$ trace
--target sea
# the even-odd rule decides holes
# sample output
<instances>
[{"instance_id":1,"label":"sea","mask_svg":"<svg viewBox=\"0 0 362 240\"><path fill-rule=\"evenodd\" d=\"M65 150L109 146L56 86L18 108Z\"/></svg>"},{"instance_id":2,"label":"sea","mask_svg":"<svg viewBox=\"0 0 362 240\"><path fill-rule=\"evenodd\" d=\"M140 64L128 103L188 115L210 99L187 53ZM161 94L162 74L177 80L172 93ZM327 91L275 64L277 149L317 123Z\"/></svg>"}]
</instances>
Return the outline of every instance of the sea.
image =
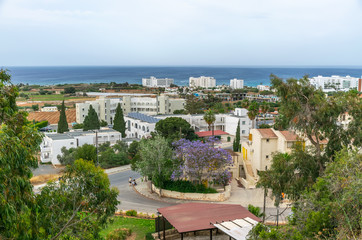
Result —
<instances>
[{"instance_id":1,"label":"sea","mask_svg":"<svg viewBox=\"0 0 362 240\"><path fill-rule=\"evenodd\" d=\"M77 83L111 83L109 82L136 84L142 84L142 78L148 78L151 76L158 78L173 78L176 85L183 86L188 85L189 77L210 76L216 78L216 85L229 85L229 81L234 78L243 79L246 86L269 85L270 81L270 75L273 74L283 79L292 78L300 78L306 75L312 77L320 75L325 76L337 75L344 76L348 75L360 78L362 74L362 67L261 67L215 66L177 66L173 67L169 66L82 66L64 66L28 67L11 66L2 68L8 69L12 77L12 82L16 84L21 83L25 84L42 85L72 84Z\"/></svg>"}]
</instances>

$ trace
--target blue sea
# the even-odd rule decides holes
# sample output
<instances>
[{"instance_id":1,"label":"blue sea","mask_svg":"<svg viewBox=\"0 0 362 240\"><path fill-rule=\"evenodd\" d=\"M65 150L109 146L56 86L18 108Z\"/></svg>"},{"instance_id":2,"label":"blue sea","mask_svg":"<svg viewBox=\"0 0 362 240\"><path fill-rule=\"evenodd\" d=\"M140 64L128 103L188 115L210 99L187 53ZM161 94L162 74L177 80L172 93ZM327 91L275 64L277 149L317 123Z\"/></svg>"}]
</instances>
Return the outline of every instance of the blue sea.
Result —
<instances>
[{"instance_id":1,"label":"blue sea","mask_svg":"<svg viewBox=\"0 0 362 240\"><path fill-rule=\"evenodd\" d=\"M229 80L235 78L244 79L244 84L248 86L255 86L261 84L268 85L270 74L274 74L282 78L300 78L307 74L311 77L321 75L326 76L337 75L344 76L349 75L353 77L361 77L362 73L362 67L200 67L156 67L96 66L83 66L61 67L3 67L9 70L12 77L12 83L18 83L42 85L70 84L75 83L105 83L114 82L118 83L141 84L141 79L153 76L157 78L173 78L178 86L188 85L188 77L211 76L215 78L218 86L224 84L229 85Z\"/></svg>"}]
</instances>

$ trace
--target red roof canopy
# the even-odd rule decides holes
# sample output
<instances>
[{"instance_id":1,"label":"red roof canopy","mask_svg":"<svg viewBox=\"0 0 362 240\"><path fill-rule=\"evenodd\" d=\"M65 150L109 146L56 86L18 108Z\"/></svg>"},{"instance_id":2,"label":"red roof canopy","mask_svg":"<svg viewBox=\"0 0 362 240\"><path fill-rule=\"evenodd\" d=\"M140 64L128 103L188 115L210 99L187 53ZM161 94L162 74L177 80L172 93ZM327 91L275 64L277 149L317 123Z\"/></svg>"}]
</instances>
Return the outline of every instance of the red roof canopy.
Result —
<instances>
[{"instance_id":1,"label":"red roof canopy","mask_svg":"<svg viewBox=\"0 0 362 240\"><path fill-rule=\"evenodd\" d=\"M211 223L234 220L248 217L255 220L259 222L262 220L255 216L246 209L240 205L232 204L220 204L198 203L186 203L157 209L169 222L180 233L211 229L216 228Z\"/></svg>"},{"instance_id":2,"label":"red roof canopy","mask_svg":"<svg viewBox=\"0 0 362 240\"><path fill-rule=\"evenodd\" d=\"M200 137L204 137L213 136L212 131L204 131L202 132L196 132L196 134ZM214 136L223 135L228 135L230 134L221 130L214 130Z\"/></svg>"}]
</instances>

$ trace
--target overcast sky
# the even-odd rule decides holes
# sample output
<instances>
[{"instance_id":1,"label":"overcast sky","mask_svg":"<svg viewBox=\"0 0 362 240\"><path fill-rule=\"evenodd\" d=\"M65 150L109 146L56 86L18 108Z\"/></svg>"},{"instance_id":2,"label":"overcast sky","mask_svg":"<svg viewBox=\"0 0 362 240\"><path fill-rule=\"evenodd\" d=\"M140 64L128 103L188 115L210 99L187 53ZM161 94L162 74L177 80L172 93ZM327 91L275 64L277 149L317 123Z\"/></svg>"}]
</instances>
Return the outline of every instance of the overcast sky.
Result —
<instances>
[{"instance_id":1,"label":"overcast sky","mask_svg":"<svg viewBox=\"0 0 362 240\"><path fill-rule=\"evenodd\" d=\"M362 66L362 0L126 0L0 0L0 66L77 65L252 65L260 66L265 65L349 65Z\"/></svg>"}]
</instances>

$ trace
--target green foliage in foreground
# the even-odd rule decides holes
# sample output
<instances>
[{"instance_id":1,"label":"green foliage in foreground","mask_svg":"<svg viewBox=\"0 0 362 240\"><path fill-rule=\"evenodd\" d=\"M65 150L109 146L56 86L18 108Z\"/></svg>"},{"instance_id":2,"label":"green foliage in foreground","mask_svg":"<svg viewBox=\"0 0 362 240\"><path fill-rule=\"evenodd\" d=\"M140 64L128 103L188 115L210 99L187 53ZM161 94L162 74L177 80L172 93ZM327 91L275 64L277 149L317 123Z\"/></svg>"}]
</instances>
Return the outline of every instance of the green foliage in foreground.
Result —
<instances>
[{"instance_id":1,"label":"green foliage in foreground","mask_svg":"<svg viewBox=\"0 0 362 240\"><path fill-rule=\"evenodd\" d=\"M119 216L115 216L113 219L112 223L110 223L100 232L100 236L104 238L111 232L121 227L124 228L132 229L132 232L137 235L136 236L136 240L152 239L150 235L150 234L155 232L155 220L153 219L146 219L130 218Z\"/></svg>"},{"instance_id":2,"label":"green foliage in foreground","mask_svg":"<svg viewBox=\"0 0 362 240\"><path fill-rule=\"evenodd\" d=\"M259 207L254 206L250 204L248 206L248 211L250 212L257 217L262 218L264 215L265 214L261 212L261 208Z\"/></svg>"},{"instance_id":3,"label":"green foliage in foreground","mask_svg":"<svg viewBox=\"0 0 362 240\"><path fill-rule=\"evenodd\" d=\"M194 184L189 181L181 180L174 181L170 180L163 182L163 185L164 183L163 189L173 191L188 193L217 193L217 191L213 188L208 187L210 188L205 187L205 185L201 184Z\"/></svg>"},{"instance_id":4,"label":"green foliage in foreground","mask_svg":"<svg viewBox=\"0 0 362 240\"><path fill-rule=\"evenodd\" d=\"M123 240L127 239L127 237L131 236L133 230L124 228L118 228L120 229L116 229L109 233L106 238L108 240Z\"/></svg>"}]
</instances>

